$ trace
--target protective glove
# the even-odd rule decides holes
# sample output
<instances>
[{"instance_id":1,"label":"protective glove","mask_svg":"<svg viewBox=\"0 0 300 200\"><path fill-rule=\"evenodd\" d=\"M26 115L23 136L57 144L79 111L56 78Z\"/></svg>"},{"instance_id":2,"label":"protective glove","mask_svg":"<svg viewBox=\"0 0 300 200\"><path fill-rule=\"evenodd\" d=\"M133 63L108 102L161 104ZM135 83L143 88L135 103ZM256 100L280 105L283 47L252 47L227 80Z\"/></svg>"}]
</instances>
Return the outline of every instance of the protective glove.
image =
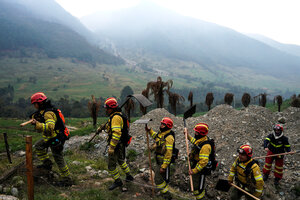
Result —
<instances>
[{"instance_id":1,"label":"protective glove","mask_svg":"<svg viewBox=\"0 0 300 200\"><path fill-rule=\"evenodd\" d=\"M110 147L109 146L108 153L109 155L113 155L114 153L114 149Z\"/></svg>"}]
</instances>

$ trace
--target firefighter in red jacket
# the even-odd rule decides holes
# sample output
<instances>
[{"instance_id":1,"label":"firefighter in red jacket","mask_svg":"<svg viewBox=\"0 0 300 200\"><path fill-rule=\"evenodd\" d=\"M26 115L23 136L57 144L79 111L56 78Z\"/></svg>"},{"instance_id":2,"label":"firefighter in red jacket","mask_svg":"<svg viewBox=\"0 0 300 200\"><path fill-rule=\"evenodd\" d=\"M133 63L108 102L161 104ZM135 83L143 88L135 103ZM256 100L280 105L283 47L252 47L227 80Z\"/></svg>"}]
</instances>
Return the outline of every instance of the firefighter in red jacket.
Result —
<instances>
[{"instance_id":1,"label":"firefighter in red jacket","mask_svg":"<svg viewBox=\"0 0 300 200\"><path fill-rule=\"evenodd\" d=\"M271 155L276 154L284 153L285 151L290 152L291 150L289 142L287 137L283 135L283 126L279 124L277 124L273 126L273 133L269 134L265 140L264 143L264 148L267 153L267 156ZM275 179L273 184L278 185L283 176L283 171L284 157L282 156L275 156L273 157L266 157L265 160L265 164L263 169L264 179L265 182L268 178L272 167L272 163L275 159L275 166L274 173Z\"/></svg>"}]
</instances>

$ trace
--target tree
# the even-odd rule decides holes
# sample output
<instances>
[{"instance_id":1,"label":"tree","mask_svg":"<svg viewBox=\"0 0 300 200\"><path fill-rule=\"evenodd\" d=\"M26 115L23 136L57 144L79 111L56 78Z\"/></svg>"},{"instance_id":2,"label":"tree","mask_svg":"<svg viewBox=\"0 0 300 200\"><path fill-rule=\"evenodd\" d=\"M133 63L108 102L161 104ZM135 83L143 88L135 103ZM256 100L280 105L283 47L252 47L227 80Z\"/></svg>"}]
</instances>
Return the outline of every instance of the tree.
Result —
<instances>
[{"instance_id":1,"label":"tree","mask_svg":"<svg viewBox=\"0 0 300 200\"><path fill-rule=\"evenodd\" d=\"M214 100L214 98L213 93L207 93L206 97L206 101L205 102L208 107L208 112L211 108L211 106Z\"/></svg>"},{"instance_id":2,"label":"tree","mask_svg":"<svg viewBox=\"0 0 300 200\"><path fill-rule=\"evenodd\" d=\"M131 87L129 86L125 86L121 91L120 98L121 102L125 102L126 99L128 95L130 95L134 94L134 93Z\"/></svg>"},{"instance_id":3,"label":"tree","mask_svg":"<svg viewBox=\"0 0 300 200\"><path fill-rule=\"evenodd\" d=\"M242 104L246 107L248 107L251 101L251 97L249 93L244 93L242 97Z\"/></svg>"},{"instance_id":4,"label":"tree","mask_svg":"<svg viewBox=\"0 0 300 200\"><path fill-rule=\"evenodd\" d=\"M280 110L283 100L282 96L278 95L273 98L276 100L278 107L278 112L280 112Z\"/></svg>"},{"instance_id":5,"label":"tree","mask_svg":"<svg viewBox=\"0 0 300 200\"><path fill-rule=\"evenodd\" d=\"M266 98L267 94L265 93L261 93L253 98L256 99L258 96L259 100L259 104L260 106L265 107L266 105L267 99Z\"/></svg>"},{"instance_id":6,"label":"tree","mask_svg":"<svg viewBox=\"0 0 300 200\"><path fill-rule=\"evenodd\" d=\"M185 98L182 96L176 93L173 93L169 91L167 91L167 93L169 97L169 103L173 112L174 112L175 117L176 115L176 108L177 104L179 104L184 101L185 101Z\"/></svg>"},{"instance_id":7,"label":"tree","mask_svg":"<svg viewBox=\"0 0 300 200\"><path fill-rule=\"evenodd\" d=\"M161 76L157 77L157 81L148 82L146 90L147 90L147 95L151 89L151 94L155 95L154 96L154 99L157 103L157 108L163 108L164 100L164 92L169 91L173 84L173 81L171 80L166 81L168 82L163 82ZM167 89L164 89L165 88Z\"/></svg>"},{"instance_id":8,"label":"tree","mask_svg":"<svg viewBox=\"0 0 300 200\"><path fill-rule=\"evenodd\" d=\"M89 101L88 104L88 108L91 114L91 116L93 120L93 124L94 128L96 128L97 122L97 118L99 110L100 110L101 102L99 99L97 102L94 96L95 95L91 95L92 101Z\"/></svg>"},{"instance_id":9,"label":"tree","mask_svg":"<svg viewBox=\"0 0 300 200\"><path fill-rule=\"evenodd\" d=\"M142 104L140 104L140 109L144 116L147 112L147 108L142 106ZM142 91L142 95L146 97L147 98L148 98L148 94L147 89L146 89Z\"/></svg>"},{"instance_id":10,"label":"tree","mask_svg":"<svg viewBox=\"0 0 300 200\"><path fill-rule=\"evenodd\" d=\"M135 106L134 101L130 98L124 106L125 107L125 111L129 121L130 122L131 111L134 111Z\"/></svg>"},{"instance_id":11,"label":"tree","mask_svg":"<svg viewBox=\"0 0 300 200\"><path fill-rule=\"evenodd\" d=\"M233 101L234 94L230 93L226 93L224 97L224 101L226 103L224 104L231 105Z\"/></svg>"},{"instance_id":12,"label":"tree","mask_svg":"<svg viewBox=\"0 0 300 200\"><path fill-rule=\"evenodd\" d=\"M190 101L190 107L194 106L193 105L193 93L191 90L188 96L188 101Z\"/></svg>"}]
</instances>

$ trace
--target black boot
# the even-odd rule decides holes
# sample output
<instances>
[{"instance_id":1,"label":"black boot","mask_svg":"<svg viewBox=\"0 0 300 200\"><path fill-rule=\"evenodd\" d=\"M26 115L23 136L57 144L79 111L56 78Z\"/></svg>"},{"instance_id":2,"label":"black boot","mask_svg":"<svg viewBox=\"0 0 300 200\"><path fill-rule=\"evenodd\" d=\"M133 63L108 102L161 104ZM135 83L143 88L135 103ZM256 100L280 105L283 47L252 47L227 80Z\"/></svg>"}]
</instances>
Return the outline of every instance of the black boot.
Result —
<instances>
[{"instance_id":1,"label":"black boot","mask_svg":"<svg viewBox=\"0 0 300 200\"><path fill-rule=\"evenodd\" d=\"M165 200L172 200L172 196L170 192L169 191L163 194L162 195Z\"/></svg>"},{"instance_id":2,"label":"black boot","mask_svg":"<svg viewBox=\"0 0 300 200\"><path fill-rule=\"evenodd\" d=\"M269 176L269 174L264 174L263 176L263 180L266 181L268 180Z\"/></svg>"},{"instance_id":3,"label":"black boot","mask_svg":"<svg viewBox=\"0 0 300 200\"><path fill-rule=\"evenodd\" d=\"M130 182L134 180L133 176L130 174L126 174L126 179L125 180L126 182Z\"/></svg>"},{"instance_id":4,"label":"black boot","mask_svg":"<svg viewBox=\"0 0 300 200\"><path fill-rule=\"evenodd\" d=\"M43 164L37 166L37 168L49 170L49 171L52 170L52 166L53 164L51 160L49 159L45 159L43 162Z\"/></svg>"},{"instance_id":5,"label":"black boot","mask_svg":"<svg viewBox=\"0 0 300 200\"><path fill-rule=\"evenodd\" d=\"M280 178L275 177L274 181L274 185L276 186L280 186L279 185Z\"/></svg>"},{"instance_id":6,"label":"black boot","mask_svg":"<svg viewBox=\"0 0 300 200\"><path fill-rule=\"evenodd\" d=\"M122 179L119 179L115 180L115 181L109 188L109 190L113 190L118 187L121 187L123 184L121 180Z\"/></svg>"},{"instance_id":7,"label":"black boot","mask_svg":"<svg viewBox=\"0 0 300 200\"><path fill-rule=\"evenodd\" d=\"M69 177L62 177L64 178L60 178L62 179L58 181L55 183L56 186L61 187L71 187L73 184L74 186L74 184L73 180Z\"/></svg>"}]
</instances>

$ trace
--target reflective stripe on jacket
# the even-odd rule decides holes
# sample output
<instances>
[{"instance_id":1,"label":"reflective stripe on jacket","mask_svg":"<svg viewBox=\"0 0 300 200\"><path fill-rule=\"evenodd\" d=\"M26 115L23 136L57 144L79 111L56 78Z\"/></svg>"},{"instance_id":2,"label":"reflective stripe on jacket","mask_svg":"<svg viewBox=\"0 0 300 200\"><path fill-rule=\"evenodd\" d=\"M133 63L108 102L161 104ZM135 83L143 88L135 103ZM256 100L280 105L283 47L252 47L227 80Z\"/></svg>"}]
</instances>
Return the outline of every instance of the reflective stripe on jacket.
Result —
<instances>
[{"instance_id":1,"label":"reflective stripe on jacket","mask_svg":"<svg viewBox=\"0 0 300 200\"><path fill-rule=\"evenodd\" d=\"M168 135L165 139L164 136L167 134L171 131L172 130L170 130L163 132L156 132L151 129L150 132L151 137L154 139L157 146L156 147L155 152L158 159L163 159L163 163L161 166L161 168L166 169L169 165L171 162L172 155L173 149L174 138L172 135Z\"/></svg>"},{"instance_id":2,"label":"reflective stripe on jacket","mask_svg":"<svg viewBox=\"0 0 300 200\"><path fill-rule=\"evenodd\" d=\"M115 148L119 142L122 134L123 122L123 120L121 116L116 114L117 113L112 113L110 116L110 117L113 116L110 124L110 118L108 121L106 129L108 134L111 139L109 144L111 149L115 149ZM111 123L111 128L110 126ZM120 113L119 111L118 113Z\"/></svg>"},{"instance_id":3,"label":"reflective stripe on jacket","mask_svg":"<svg viewBox=\"0 0 300 200\"><path fill-rule=\"evenodd\" d=\"M41 122L37 121L35 126L36 130L43 133L43 137L46 142L50 139L57 136L57 132L55 130L55 125L57 121L57 118L54 112L50 111L45 112L43 109L41 112L40 110L41 115L45 114L44 115L44 122Z\"/></svg>"},{"instance_id":4,"label":"reflective stripe on jacket","mask_svg":"<svg viewBox=\"0 0 300 200\"><path fill-rule=\"evenodd\" d=\"M209 144L204 144L200 150L195 147L193 149L191 153L192 159L196 161L198 161L194 169L192 169L193 173L195 174L199 172L208 164L209 160L209 156L211 152L211 145ZM196 145L196 146L202 143L203 142L208 140L207 136L202 137L202 138L197 140L193 137L189 135L188 134L188 138L192 144Z\"/></svg>"},{"instance_id":5,"label":"reflective stripe on jacket","mask_svg":"<svg viewBox=\"0 0 300 200\"><path fill-rule=\"evenodd\" d=\"M262 195L262 194L264 183L259 166L255 163L252 165L251 169L251 173L246 178L245 170L248 163L252 162L253 158L248 161L244 163L243 163L239 161L239 158L237 158L234 162L230 170L230 173L228 177L228 180L232 182L234 177L237 177L238 181L244 186L246 187L250 185L252 185L255 187L255 191L253 194L254 196L259 197Z\"/></svg>"}]
</instances>

